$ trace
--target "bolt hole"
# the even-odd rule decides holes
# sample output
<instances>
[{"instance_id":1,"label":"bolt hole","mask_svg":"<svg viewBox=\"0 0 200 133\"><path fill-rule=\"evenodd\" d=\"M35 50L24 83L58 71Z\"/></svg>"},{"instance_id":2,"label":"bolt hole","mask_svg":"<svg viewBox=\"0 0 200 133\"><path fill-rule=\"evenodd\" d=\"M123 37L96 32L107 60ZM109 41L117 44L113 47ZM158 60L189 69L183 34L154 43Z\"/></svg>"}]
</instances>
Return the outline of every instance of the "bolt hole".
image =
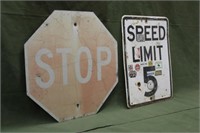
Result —
<instances>
[{"instance_id":1,"label":"bolt hole","mask_svg":"<svg viewBox=\"0 0 200 133\"><path fill-rule=\"evenodd\" d=\"M141 85L140 81L139 83L138 81L137 86L140 87Z\"/></svg>"},{"instance_id":2,"label":"bolt hole","mask_svg":"<svg viewBox=\"0 0 200 133\"><path fill-rule=\"evenodd\" d=\"M79 105L79 104L76 105L78 109Z\"/></svg>"},{"instance_id":3,"label":"bolt hole","mask_svg":"<svg viewBox=\"0 0 200 133\"><path fill-rule=\"evenodd\" d=\"M75 21L74 26L77 26L77 23Z\"/></svg>"}]
</instances>

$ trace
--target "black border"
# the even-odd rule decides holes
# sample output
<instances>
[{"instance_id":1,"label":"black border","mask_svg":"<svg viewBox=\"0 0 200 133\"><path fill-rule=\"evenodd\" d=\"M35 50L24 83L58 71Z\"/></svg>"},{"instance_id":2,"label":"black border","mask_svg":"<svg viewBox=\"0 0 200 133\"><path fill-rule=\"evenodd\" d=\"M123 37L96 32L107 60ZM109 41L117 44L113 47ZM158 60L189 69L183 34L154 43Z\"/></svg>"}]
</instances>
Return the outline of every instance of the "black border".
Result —
<instances>
[{"instance_id":1,"label":"black border","mask_svg":"<svg viewBox=\"0 0 200 133\"><path fill-rule=\"evenodd\" d=\"M170 81L170 87L171 95L168 97L155 100L147 102L131 105L130 102L129 85L128 81L128 77L127 73L128 75L127 66L126 68L127 64L126 58L123 58L125 65L124 69L124 73L126 73L125 79L126 89L127 107L130 108L137 106L142 106L140 105L148 104L154 102L163 100L171 98L173 95L173 90L172 92L173 88L172 75L171 56L170 51L169 30L169 22L167 18L165 17L160 17L160 19L157 15L158 18L152 18L155 16L144 16L124 15L126 16L122 16L122 35L123 43L122 41L123 49L123 53L124 55L122 56L126 57L126 41L125 36L126 38L125 33L125 20L136 19L142 20L141 19L145 20L149 19L147 20L157 20L166 21L167 23L167 35L166 33L167 37L168 51L169 67Z\"/></svg>"}]
</instances>

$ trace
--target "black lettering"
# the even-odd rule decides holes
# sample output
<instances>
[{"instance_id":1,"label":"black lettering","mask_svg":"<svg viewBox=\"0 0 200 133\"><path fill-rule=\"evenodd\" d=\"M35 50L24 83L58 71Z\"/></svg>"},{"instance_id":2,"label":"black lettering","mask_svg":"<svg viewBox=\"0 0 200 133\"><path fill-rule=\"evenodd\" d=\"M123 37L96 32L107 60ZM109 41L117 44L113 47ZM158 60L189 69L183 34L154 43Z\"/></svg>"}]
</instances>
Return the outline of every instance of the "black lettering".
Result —
<instances>
[{"instance_id":1,"label":"black lettering","mask_svg":"<svg viewBox=\"0 0 200 133\"><path fill-rule=\"evenodd\" d=\"M129 25L127 29L127 31L131 36L132 37L128 36L127 39L130 41L134 41L135 37L135 36L132 30L135 28L131 25Z\"/></svg>"},{"instance_id":2,"label":"black lettering","mask_svg":"<svg viewBox=\"0 0 200 133\"><path fill-rule=\"evenodd\" d=\"M136 35L144 33L143 32L143 27L141 26L136 26ZM140 28L140 32L139 30Z\"/></svg>"},{"instance_id":3,"label":"black lettering","mask_svg":"<svg viewBox=\"0 0 200 133\"><path fill-rule=\"evenodd\" d=\"M154 50L154 60L156 60L156 48L157 47L153 46Z\"/></svg>"},{"instance_id":4,"label":"black lettering","mask_svg":"<svg viewBox=\"0 0 200 133\"><path fill-rule=\"evenodd\" d=\"M140 60L139 59L135 59L135 47L132 47L133 60L133 62L139 62Z\"/></svg>"},{"instance_id":5,"label":"black lettering","mask_svg":"<svg viewBox=\"0 0 200 133\"><path fill-rule=\"evenodd\" d=\"M140 45L140 55L141 63L143 60L143 56L142 47Z\"/></svg>"},{"instance_id":6,"label":"black lettering","mask_svg":"<svg viewBox=\"0 0 200 133\"><path fill-rule=\"evenodd\" d=\"M152 40L157 40L159 39L154 36L157 32L153 29L157 28L157 26L152 26Z\"/></svg>"},{"instance_id":7,"label":"black lettering","mask_svg":"<svg viewBox=\"0 0 200 133\"><path fill-rule=\"evenodd\" d=\"M164 46L160 45L156 47L159 49L159 55L161 61L162 59L161 52L161 48Z\"/></svg>"},{"instance_id":8,"label":"black lettering","mask_svg":"<svg viewBox=\"0 0 200 133\"><path fill-rule=\"evenodd\" d=\"M165 28L163 26L159 26L159 40L163 40L165 37ZM161 28L163 32L163 36L161 36Z\"/></svg>"},{"instance_id":9,"label":"black lettering","mask_svg":"<svg viewBox=\"0 0 200 133\"><path fill-rule=\"evenodd\" d=\"M147 50L145 46L144 47L144 60L147 61L148 58L148 60L151 59L152 61L152 47L150 45L148 53ZM147 56L147 59L146 58Z\"/></svg>"},{"instance_id":10,"label":"black lettering","mask_svg":"<svg viewBox=\"0 0 200 133\"><path fill-rule=\"evenodd\" d=\"M145 41L150 41L151 39L152 38L147 38L147 36L150 32L146 30L150 28L150 26L146 26L144 27L145 31Z\"/></svg>"}]
</instances>

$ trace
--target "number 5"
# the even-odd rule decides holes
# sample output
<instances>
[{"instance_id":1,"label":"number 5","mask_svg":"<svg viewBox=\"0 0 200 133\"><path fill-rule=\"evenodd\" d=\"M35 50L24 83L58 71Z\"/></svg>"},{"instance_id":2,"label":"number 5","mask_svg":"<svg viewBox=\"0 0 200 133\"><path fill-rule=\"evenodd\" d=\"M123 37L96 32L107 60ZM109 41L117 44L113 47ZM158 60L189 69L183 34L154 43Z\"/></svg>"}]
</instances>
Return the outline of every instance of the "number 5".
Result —
<instances>
[{"instance_id":1,"label":"number 5","mask_svg":"<svg viewBox=\"0 0 200 133\"><path fill-rule=\"evenodd\" d=\"M154 95L157 90L157 81L155 77L153 76L148 76L147 73L149 71L155 71L155 66L150 66L148 67L144 67L143 69L144 79L144 83L147 83L147 88L152 91L147 92L146 91L144 95L147 97L151 97L150 96Z\"/></svg>"}]
</instances>

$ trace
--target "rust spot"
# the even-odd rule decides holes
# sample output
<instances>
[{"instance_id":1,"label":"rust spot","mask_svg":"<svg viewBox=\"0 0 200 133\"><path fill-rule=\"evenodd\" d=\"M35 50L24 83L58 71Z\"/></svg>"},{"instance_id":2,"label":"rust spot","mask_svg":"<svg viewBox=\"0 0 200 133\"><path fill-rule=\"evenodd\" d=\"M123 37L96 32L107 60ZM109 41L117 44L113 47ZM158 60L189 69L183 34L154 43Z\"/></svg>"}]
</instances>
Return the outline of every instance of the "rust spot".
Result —
<instances>
[{"instance_id":1,"label":"rust spot","mask_svg":"<svg viewBox=\"0 0 200 133\"><path fill-rule=\"evenodd\" d=\"M42 78L40 73L39 73L35 75L37 76L36 77L40 78L42 82L43 81L44 81Z\"/></svg>"},{"instance_id":2,"label":"rust spot","mask_svg":"<svg viewBox=\"0 0 200 133\"><path fill-rule=\"evenodd\" d=\"M41 74L37 73L39 74L36 74L37 77L41 77Z\"/></svg>"}]
</instances>

